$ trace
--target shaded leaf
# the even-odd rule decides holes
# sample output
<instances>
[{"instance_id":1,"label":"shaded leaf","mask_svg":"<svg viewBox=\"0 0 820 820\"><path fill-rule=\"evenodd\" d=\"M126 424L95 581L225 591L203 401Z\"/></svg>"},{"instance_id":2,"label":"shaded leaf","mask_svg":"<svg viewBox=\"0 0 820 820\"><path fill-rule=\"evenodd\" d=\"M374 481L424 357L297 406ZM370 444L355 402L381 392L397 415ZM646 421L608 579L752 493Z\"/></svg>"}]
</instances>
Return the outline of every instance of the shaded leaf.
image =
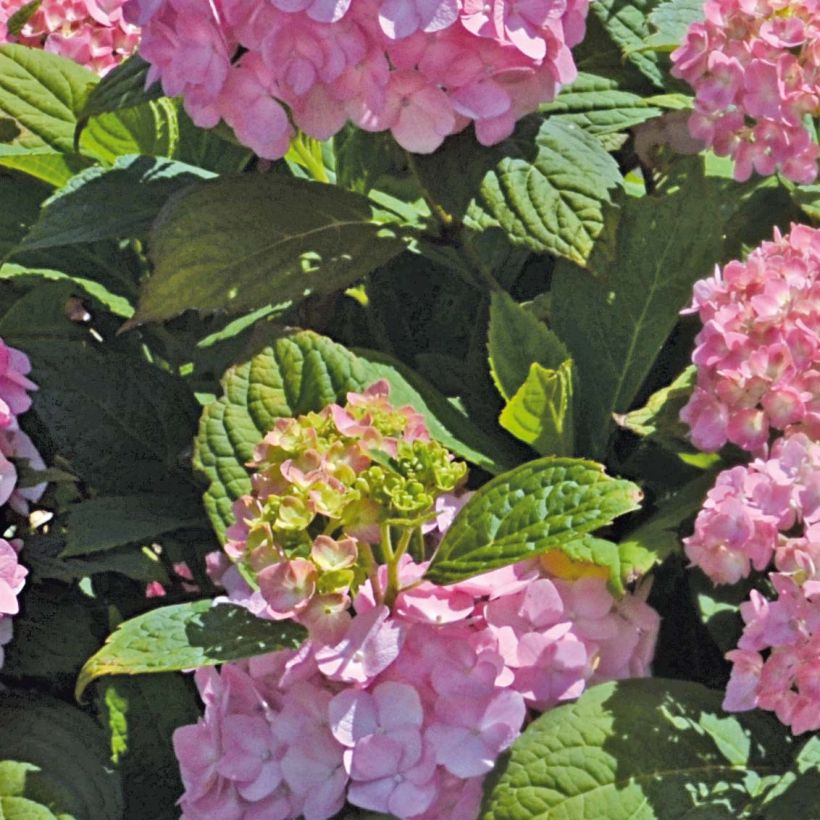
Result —
<instances>
[{"instance_id":1,"label":"shaded leaf","mask_svg":"<svg viewBox=\"0 0 820 820\"><path fill-rule=\"evenodd\" d=\"M209 172L178 162L141 156L119 157L110 169L94 167L77 175L43 204L41 215L21 244L20 251L30 251L109 239L137 237L146 233L166 201L174 194L193 182L214 176Z\"/></svg>"},{"instance_id":2,"label":"shaded leaf","mask_svg":"<svg viewBox=\"0 0 820 820\"><path fill-rule=\"evenodd\" d=\"M122 776L125 802L123 820L172 820L179 815L175 804L183 790L179 774L179 766L172 747L172 733L179 726L196 722L199 716L198 703L192 687L178 674L166 673L133 677L115 677L106 679L100 686L97 701L101 721L110 736L111 758Z\"/></svg>"},{"instance_id":3,"label":"shaded leaf","mask_svg":"<svg viewBox=\"0 0 820 820\"><path fill-rule=\"evenodd\" d=\"M628 410L660 350L678 320L679 312L691 298L692 284L707 274L719 258L722 244L722 223L718 211L719 203L713 186L703 176L693 172L678 189L660 197L627 198L617 232L617 258L605 267L607 281L599 281L590 274L564 263L558 265L553 277L552 304L555 331L567 345L578 369L579 389L577 425L581 452L591 456L603 455L611 429L613 413Z\"/></svg>"},{"instance_id":4,"label":"shaded leaf","mask_svg":"<svg viewBox=\"0 0 820 820\"><path fill-rule=\"evenodd\" d=\"M56 345L51 341L24 341L24 346L33 363L33 378L41 388L35 395L34 409L46 427L59 452L70 462L74 471L99 492L117 494L132 492L179 492L181 487L192 483L185 461L196 429L199 407L184 382L132 355L112 352L78 341ZM10 343L21 337L7 331L9 315L0 322L0 332Z\"/></svg>"},{"instance_id":5,"label":"shaded leaf","mask_svg":"<svg viewBox=\"0 0 820 820\"><path fill-rule=\"evenodd\" d=\"M191 493L179 492L173 495L144 494L124 496L104 496L70 506L66 547L60 557L65 558L103 551L120 545L149 540L168 532L185 527L208 527L201 505Z\"/></svg>"},{"instance_id":6,"label":"shaded leaf","mask_svg":"<svg viewBox=\"0 0 820 820\"><path fill-rule=\"evenodd\" d=\"M547 369L557 370L569 356L569 352L561 340L529 311L504 292L496 292L492 294L487 345L491 374L498 390L504 399L510 400L529 377L532 363L536 363Z\"/></svg>"},{"instance_id":7,"label":"shaded leaf","mask_svg":"<svg viewBox=\"0 0 820 820\"><path fill-rule=\"evenodd\" d=\"M136 322L160 321L192 308L208 311L242 312L274 303L300 300L310 293L330 293L346 287L403 250L404 245L393 230L377 221L366 198L334 187L273 174L224 177L191 187L167 204L158 217L149 247L155 268L142 291Z\"/></svg>"},{"instance_id":8,"label":"shaded leaf","mask_svg":"<svg viewBox=\"0 0 820 820\"><path fill-rule=\"evenodd\" d=\"M121 820L123 803L119 775L110 768L104 734L93 720L77 708L46 696L4 691L0 704L0 779L3 794L3 812L9 804L17 811L32 808L21 801L29 801L46 809L50 813L18 814L19 820L32 820L55 815L61 820Z\"/></svg>"},{"instance_id":9,"label":"shaded leaf","mask_svg":"<svg viewBox=\"0 0 820 820\"><path fill-rule=\"evenodd\" d=\"M126 109L160 97L162 92L158 82L146 90L145 83L150 65L138 55L133 55L108 73L89 94L79 114L79 118L83 121L94 115Z\"/></svg>"}]
</instances>

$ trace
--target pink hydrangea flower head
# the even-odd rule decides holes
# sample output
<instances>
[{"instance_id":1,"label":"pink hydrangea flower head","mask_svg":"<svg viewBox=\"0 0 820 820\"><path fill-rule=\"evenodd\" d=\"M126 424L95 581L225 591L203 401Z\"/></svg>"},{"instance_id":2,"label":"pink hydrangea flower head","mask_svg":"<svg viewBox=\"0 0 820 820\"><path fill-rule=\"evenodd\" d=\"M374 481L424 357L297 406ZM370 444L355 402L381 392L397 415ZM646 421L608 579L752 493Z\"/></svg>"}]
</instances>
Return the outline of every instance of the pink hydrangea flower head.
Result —
<instances>
[{"instance_id":1,"label":"pink hydrangea flower head","mask_svg":"<svg viewBox=\"0 0 820 820\"><path fill-rule=\"evenodd\" d=\"M681 414L681 419L690 425L692 442L703 451L715 451L728 441L755 453L762 453L773 430L785 431L799 427L816 429L820 412L820 230L797 224L785 237L775 230L774 240L760 244L744 262L734 261L695 285L693 302L689 312L697 312L703 324L692 359L697 368L697 386Z\"/></svg>"},{"instance_id":2,"label":"pink hydrangea flower head","mask_svg":"<svg viewBox=\"0 0 820 820\"><path fill-rule=\"evenodd\" d=\"M0 41L11 41L45 50L78 62L98 74L105 74L137 50L139 39L139 29L126 20L123 11L124 0L44 0L29 18L17 36L8 34L7 23L12 16L26 6L25 0L4 0L0 7Z\"/></svg>"},{"instance_id":3,"label":"pink hydrangea flower head","mask_svg":"<svg viewBox=\"0 0 820 820\"><path fill-rule=\"evenodd\" d=\"M820 114L820 77L817 48L818 24L816 3L811 0L763 0L753 3L743 3L736 0L708 0L704 8L705 19L691 24L682 45L672 54L673 74L689 83L696 92L694 110L689 122L691 136L703 140L720 155L733 157L735 164L735 179L745 181L753 172L768 176L776 171L798 183L812 183L817 175L820 149L804 125L804 117Z\"/></svg>"},{"instance_id":4,"label":"pink hydrangea flower head","mask_svg":"<svg viewBox=\"0 0 820 820\"><path fill-rule=\"evenodd\" d=\"M588 0L492 0L486 3L473 0L276 0L264 4L233 0L126 0L125 18L143 25L141 53L152 65L149 81L160 79L167 94L181 94L187 111L200 126L211 127L222 119L233 128L239 140L267 159L283 157L293 136L290 122L316 139L328 139L349 121L369 131L389 131L409 152L433 152L446 137L474 123L478 140L489 145L509 137L518 119L532 112L577 75L570 50L583 36Z\"/></svg>"},{"instance_id":5,"label":"pink hydrangea flower head","mask_svg":"<svg viewBox=\"0 0 820 820\"><path fill-rule=\"evenodd\" d=\"M771 711L796 734L820 730L820 586L814 581L800 582L796 576L776 572L771 577L778 596L771 602L753 590L750 600L740 607L745 626L738 647L726 655L733 665L724 703L727 711L742 711L759 708Z\"/></svg>"}]
</instances>

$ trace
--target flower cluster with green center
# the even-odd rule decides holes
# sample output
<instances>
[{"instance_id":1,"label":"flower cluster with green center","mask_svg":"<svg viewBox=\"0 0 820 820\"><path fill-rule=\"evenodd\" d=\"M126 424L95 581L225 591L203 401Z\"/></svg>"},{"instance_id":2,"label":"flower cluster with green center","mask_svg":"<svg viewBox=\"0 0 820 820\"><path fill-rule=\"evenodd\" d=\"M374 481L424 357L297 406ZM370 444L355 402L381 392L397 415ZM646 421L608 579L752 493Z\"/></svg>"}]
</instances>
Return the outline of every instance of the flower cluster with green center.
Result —
<instances>
[{"instance_id":1,"label":"flower cluster with green center","mask_svg":"<svg viewBox=\"0 0 820 820\"><path fill-rule=\"evenodd\" d=\"M346 405L331 404L319 412L280 420L255 450L253 462L252 493L235 502L236 523L227 531L226 551L250 585L260 590L271 618L295 618L315 632L331 635L349 621L350 594L368 577L384 603L392 603L398 593L398 562L409 549L419 561L424 559L423 525L434 517L436 498L457 488L466 477L467 466L429 436L423 417L410 406L396 408L389 402L389 384L381 380L362 393L349 393ZM377 580L377 565L387 564L387 583L383 590Z\"/></svg>"}]
</instances>

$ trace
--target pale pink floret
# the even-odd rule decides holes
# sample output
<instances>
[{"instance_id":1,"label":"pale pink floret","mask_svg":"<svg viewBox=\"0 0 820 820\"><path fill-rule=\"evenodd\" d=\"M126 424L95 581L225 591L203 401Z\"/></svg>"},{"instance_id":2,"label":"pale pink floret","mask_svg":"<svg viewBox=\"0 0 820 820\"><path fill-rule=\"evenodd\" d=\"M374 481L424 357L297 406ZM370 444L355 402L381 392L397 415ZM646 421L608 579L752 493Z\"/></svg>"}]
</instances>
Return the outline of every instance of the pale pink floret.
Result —
<instances>
[{"instance_id":1,"label":"pale pink floret","mask_svg":"<svg viewBox=\"0 0 820 820\"><path fill-rule=\"evenodd\" d=\"M344 636L336 645L320 647L316 653L316 660L322 673L331 679L351 683L366 684L391 664L399 655L406 631L404 624L390 619L388 607L382 605L354 618Z\"/></svg>"},{"instance_id":2,"label":"pale pink floret","mask_svg":"<svg viewBox=\"0 0 820 820\"><path fill-rule=\"evenodd\" d=\"M28 573L27 569L19 564L18 557L20 542L9 542L4 539L0 538L0 620L5 616L16 615L19 611L19 604L17 598L23 587Z\"/></svg>"}]
</instances>

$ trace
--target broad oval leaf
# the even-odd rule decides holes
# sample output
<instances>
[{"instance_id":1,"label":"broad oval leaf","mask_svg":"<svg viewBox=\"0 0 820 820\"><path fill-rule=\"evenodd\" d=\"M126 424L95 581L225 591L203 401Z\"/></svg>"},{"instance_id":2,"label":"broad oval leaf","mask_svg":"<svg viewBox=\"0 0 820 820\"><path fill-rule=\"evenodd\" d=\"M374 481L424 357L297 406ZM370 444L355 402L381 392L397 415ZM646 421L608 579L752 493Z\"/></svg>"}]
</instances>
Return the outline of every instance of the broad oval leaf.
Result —
<instances>
[{"instance_id":1,"label":"broad oval leaf","mask_svg":"<svg viewBox=\"0 0 820 820\"><path fill-rule=\"evenodd\" d=\"M72 153L74 148L74 132L78 113L88 92L99 81L97 76L76 63L41 50L13 44L0 45L0 113L14 120L22 131L15 144L28 148L49 148L57 152Z\"/></svg>"},{"instance_id":2,"label":"broad oval leaf","mask_svg":"<svg viewBox=\"0 0 820 820\"><path fill-rule=\"evenodd\" d=\"M46 696L7 690L0 699L0 817L18 820L39 820L43 818L65 820L122 820L123 804L119 774L112 770L105 736L93 719L75 707Z\"/></svg>"},{"instance_id":3,"label":"broad oval leaf","mask_svg":"<svg viewBox=\"0 0 820 820\"><path fill-rule=\"evenodd\" d=\"M331 186L276 174L246 175L219 178L192 187L167 203L155 224L149 250L155 269L144 286L134 323L165 320L190 309L236 313L290 300L299 301L311 293L330 293L344 288L401 252L405 246L395 228L378 221L366 197Z\"/></svg>"},{"instance_id":4,"label":"broad oval leaf","mask_svg":"<svg viewBox=\"0 0 820 820\"><path fill-rule=\"evenodd\" d=\"M426 187L447 212L474 231L503 230L511 242L536 252L557 255L584 267L605 224L605 213L612 205L611 192L623 182L617 165L598 140L574 123L552 117L542 122L538 116L521 121L514 136L491 148L480 148L471 135L465 134L450 138L433 156L413 158Z\"/></svg>"},{"instance_id":5,"label":"broad oval leaf","mask_svg":"<svg viewBox=\"0 0 820 820\"><path fill-rule=\"evenodd\" d=\"M573 820L679 820L692 817L729 818L761 816L743 813L753 797L776 784L792 764L793 748L788 731L773 715L757 712L726 716L720 707L723 694L689 682L652 678L606 683L589 689L577 702L552 709L533 722L499 762L496 771L486 780L482 820L529 820L535 816Z\"/></svg>"},{"instance_id":6,"label":"broad oval leaf","mask_svg":"<svg viewBox=\"0 0 820 820\"><path fill-rule=\"evenodd\" d=\"M616 258L598 264L607 274L606 282L562 261L555 269L552 290L552 313L555 331L566 344L578 370L579 382L576 422L580 452L595 459L603 455L613 425L611 414L627 412L691 295L692 284L708 273L721 254L723 226L717 186L694 165L679 189L663 196L627 197L618 227Z\"/></svg>"},{"instance_id":7,"label":"broad oval leaf","mask_svg":"<svg viewBox=\"0 0 820 820\"><path fill-rule=\"evenodd\" d=\"M530 462L495 478L482 487L465 505L444 537L427 573L427 578L435 583L449 584L562 547L609 523L618 516L638 508L642 493L632 482L607 476L602 465L579 459L548 457Z\"/></svg>"},{"instance_id":8,"label":"broad oval leaf","mask_svg":"<svg viewBox=\"0 0 820 820\"><path fill-rule=\"evenodd\" d=\"M100 552L122 545L146 541L181 528L208 528L200 500L187 487L174 494L161 494L147 493L128 495L103 496L83 501L68 507L67 543L65 549L59 557L64 558Z\"/></svg>"},{"instance_id":9,"label":"broad oval leaf","mask_svg":"<svg viewBox=\"0 0 820 820\"><path fill-rule=\"evenodd\" d=\"M177 671L221 664L299 645L306 635L304 628L290 621L269 621L256 617L243 607L203 600L158 608L124 622L111 634L102 648L86 662L78 678L76 692L78 699L91 681L104 675L135 674Z\"/></svg>"}]
</instances>

